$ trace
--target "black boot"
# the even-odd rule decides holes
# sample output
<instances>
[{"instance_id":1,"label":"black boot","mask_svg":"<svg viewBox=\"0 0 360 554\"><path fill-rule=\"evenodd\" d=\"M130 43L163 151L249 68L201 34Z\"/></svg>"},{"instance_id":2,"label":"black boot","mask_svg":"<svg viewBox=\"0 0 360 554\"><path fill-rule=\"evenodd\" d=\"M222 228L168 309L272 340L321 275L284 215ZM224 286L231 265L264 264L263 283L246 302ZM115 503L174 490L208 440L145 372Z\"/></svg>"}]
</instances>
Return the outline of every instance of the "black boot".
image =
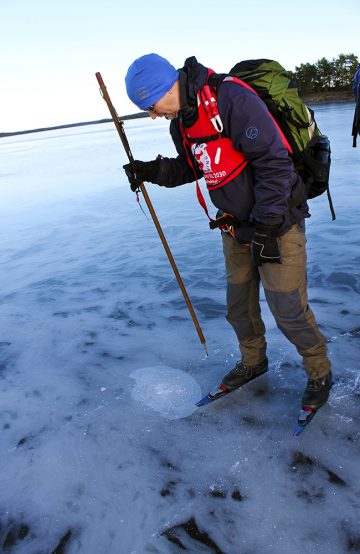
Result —
<instances>
[{"instance_id":1,"label":"black boot","mask_svg":"<svg viewBox=\"0 0 360 554\"><path fill-rule=\"evenodd\" d=\"M229 389L237 388L247 383L266 372L268 369L268 360L266 357L262 362L256 365L246 365L239 361L233 369L223 377L222 381L222 385Z\"/></svg>"},{"instance_id":2,"label":"black boot","mask_svg":"<svg viewBox=\"0 0 360 554\"><path fill-rule=\"evenodd\" d=\"M305 390L302 399L302 405L303 409L307 408L318 409L320 408L327 402L332 384L332 374L330 370L329 373L323 377L318 379L309 379Z\"/></svg>"}]
</instances>

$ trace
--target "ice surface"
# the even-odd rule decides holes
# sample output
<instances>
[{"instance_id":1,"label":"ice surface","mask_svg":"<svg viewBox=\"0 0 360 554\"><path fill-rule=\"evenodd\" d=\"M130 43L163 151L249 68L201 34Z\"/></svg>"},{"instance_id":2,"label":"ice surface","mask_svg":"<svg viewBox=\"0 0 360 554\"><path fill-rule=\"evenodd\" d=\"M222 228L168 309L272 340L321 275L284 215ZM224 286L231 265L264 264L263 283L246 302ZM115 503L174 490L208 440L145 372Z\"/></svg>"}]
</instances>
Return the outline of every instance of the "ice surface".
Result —
<instances>
[{"instance_id":1,"label":"ice surface","mask_svg":"<svg viewBox=\"0 0 360 554\"><path fill-rule=\"evenodd\" d=\"M198 391L204 395L239 358L235 337L225 318L225 273L219 233L210 231L191 184L171 190L147 187L206 337L209 355L207 360L154 227L142 214L121 170L126 158L116 132L110 124L1 139L0 164L1 265L0 284L0 550L14 554L136 554L176 552L242 554L335 554L360 551L359 506L359 458L360 340L359 303L360 149L351 148L352 104L317 107L316 114L321 130L332 138L332 193L338 220L331 222L325 196L311 201L312 218L307 222L309 298L329 347L335 379L330 400L297 440L292 435L306 379L297 353L277 329L262 296L262 311L267 330L269 372L244 388L196 412L190 404ZM126 121L125 128L135 157L145 159L173 153L166 122Z\"/></svg>"}]
</instances>

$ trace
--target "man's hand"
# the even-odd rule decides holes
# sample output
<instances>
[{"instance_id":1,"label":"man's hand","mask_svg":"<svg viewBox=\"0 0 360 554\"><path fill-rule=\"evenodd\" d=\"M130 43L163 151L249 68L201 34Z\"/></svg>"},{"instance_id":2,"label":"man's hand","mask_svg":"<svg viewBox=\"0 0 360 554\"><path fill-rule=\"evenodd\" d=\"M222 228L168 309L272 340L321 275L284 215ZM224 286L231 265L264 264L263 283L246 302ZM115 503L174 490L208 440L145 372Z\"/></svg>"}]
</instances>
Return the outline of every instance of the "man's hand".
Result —
<instances>
[{"instance_id":1,"label":"man's hand","mask_svg":"<svg viewBox=\"0 0 360 554\"><path fill-rule=\"evenodd\" d=\"M135 192L141 183L145 181L153 182L156 178L159 168L160 158L152 161L146 162L135 160L132 165L129 163L124 165L123 167L130 183L130 187L133 192Z\"/></svg>"},{"instance_id":2,"label":"man's hand","mask_svg":"<svg viewBox=\"0 0 360 554\"><path fill-rule=\"evenodd\" d=\"M254 265L258 267L265 263L281 263L280 254L278 243L276 236L278 230L278 226L261 224L260 222L255 222L255 233L251 243L251 252Z\"/></svg>"}]
</instances>

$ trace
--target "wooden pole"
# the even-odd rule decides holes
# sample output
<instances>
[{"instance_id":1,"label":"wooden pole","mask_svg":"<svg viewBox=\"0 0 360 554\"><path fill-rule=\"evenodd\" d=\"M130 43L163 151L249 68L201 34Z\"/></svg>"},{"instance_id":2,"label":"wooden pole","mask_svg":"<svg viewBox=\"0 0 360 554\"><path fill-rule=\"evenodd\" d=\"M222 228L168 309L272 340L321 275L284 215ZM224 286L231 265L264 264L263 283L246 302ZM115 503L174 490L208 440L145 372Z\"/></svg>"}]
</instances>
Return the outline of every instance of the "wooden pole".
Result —
<instances>
[{"instance_id":1,"label":"wooden pole","mask_svg":"<svg viewBox=\"0 0 360 554\"><path fill-rule=\"evenodd\" d=\"M171 265L191 316L200 340L204 348L207 356L206 341L190 300L170 249L146 189L144 183L140 183L139 187L146 203L158 233ZM123 121L121 121L112 103L101 75L100 72L95 73L103 98L107 104L109 110L131 165L134 165L134 159L124 130L123 125Z\"/></svg>"}]
</instances>

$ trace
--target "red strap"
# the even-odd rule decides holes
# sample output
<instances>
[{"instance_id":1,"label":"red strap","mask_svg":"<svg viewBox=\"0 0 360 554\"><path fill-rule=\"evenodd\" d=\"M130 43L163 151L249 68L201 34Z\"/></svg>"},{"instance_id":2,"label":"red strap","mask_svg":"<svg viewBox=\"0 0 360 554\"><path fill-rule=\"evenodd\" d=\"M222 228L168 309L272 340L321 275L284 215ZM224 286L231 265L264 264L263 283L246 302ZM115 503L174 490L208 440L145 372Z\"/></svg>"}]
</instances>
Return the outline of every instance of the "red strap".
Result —
<instances>
[{"instance_id":1,"label":"red strap","mask_svg":"<svg viewBox=\"0 0 360 554\"><path fill-rule=\"evenodd\" d=\"M195 177L196 183L196 192L198 201L202 207L204 209L205 213L210 221L214 220L210 217L206 202L200 188L196 172L193 162L190 157L189 155L188 148L188 143L187 143L185 131L182 124L180 122L180 127L183 138L183 144L187 159L189 165L192 169Z\"/></svg>"},{"instance_id":2,"label":"red strap","mask_svg":"<svg viewBox=\"0 0 360 554\"><path fill-rule=\"evenodd\" d=\"M196 180L196 190L197 198L200 204L204 210L207 216L210 221L214 221L210 216L208 210L205 199L203 195L197 179Z\"/></svg>"}]
</instances>

